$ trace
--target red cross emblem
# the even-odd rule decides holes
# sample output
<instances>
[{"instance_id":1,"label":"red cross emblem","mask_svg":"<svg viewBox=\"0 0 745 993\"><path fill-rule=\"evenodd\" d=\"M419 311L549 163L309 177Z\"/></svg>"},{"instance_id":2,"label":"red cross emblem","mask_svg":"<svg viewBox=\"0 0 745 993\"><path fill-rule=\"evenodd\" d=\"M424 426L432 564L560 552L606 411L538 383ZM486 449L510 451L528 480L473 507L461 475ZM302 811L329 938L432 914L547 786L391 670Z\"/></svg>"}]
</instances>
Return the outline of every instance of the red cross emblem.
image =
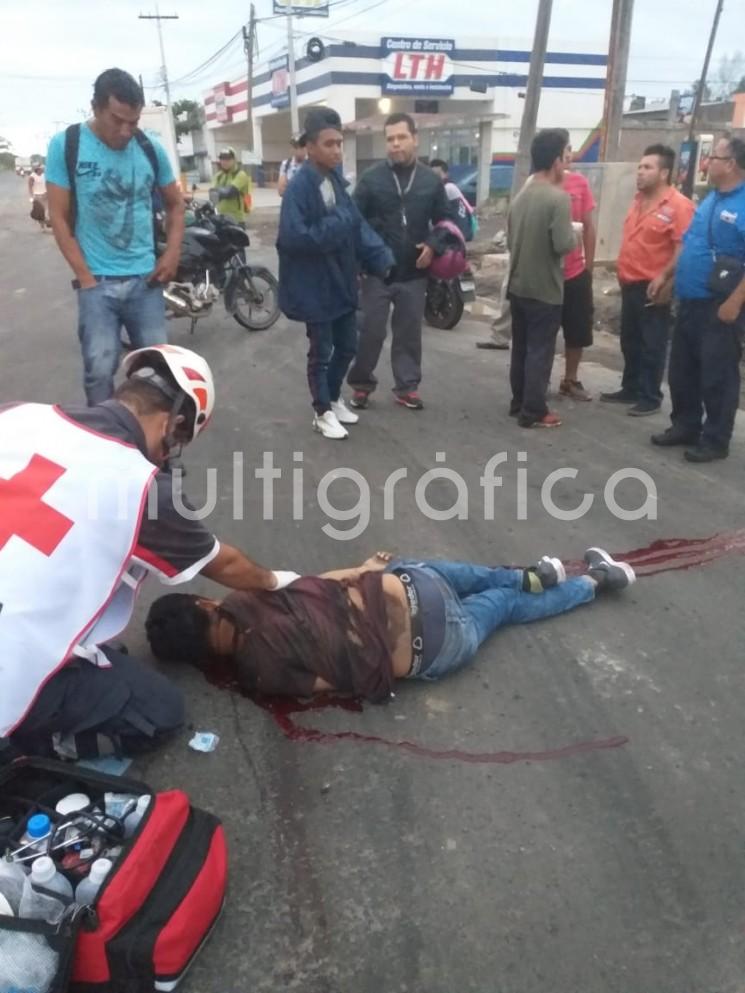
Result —
<instances>
[{"instance_id":1,"label":"red cross emblem","mask_svg":"<svg viewBox=\"0 0 745 993\"><path fill-rule=\"evenodd\" d=\"M73 525L73 521L43 502L42 497L67 470L40 455L35 454L24 469L8 479L0 478L0 549L1 551L13 535L17 536L48 557L52 554Z\"/></svg>"}]
</instances>

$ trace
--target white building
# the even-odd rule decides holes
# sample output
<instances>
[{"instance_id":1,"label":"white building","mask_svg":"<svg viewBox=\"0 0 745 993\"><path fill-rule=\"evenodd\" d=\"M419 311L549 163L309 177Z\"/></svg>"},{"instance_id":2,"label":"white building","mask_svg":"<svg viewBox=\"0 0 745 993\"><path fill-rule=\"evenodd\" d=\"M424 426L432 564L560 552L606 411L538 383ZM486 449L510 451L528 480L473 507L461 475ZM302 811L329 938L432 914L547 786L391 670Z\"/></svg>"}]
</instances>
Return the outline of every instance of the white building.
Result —
<instances>
[{"instance_id":1,"label":"white building","mask_svg":"<svg viewBox=\"0 0 745 993\"><path fill-rule=\"evenodd\" d=\"M475 167L481 154L495 163L512 162L517 145L530 53L530 42L496 38L464 39L359 35L352 41L326 43L324 58L312 62L305 54L297 59L297 87L300 123L308 106L323 105L336 109L345 124L345 172L357 173L384 155L382 123L388 112L405 111L418 115L421 155L446 159L452 166ZM602 117L607 57L600 44L595 51L577 51L568 46L553 46L546 59L538 126L560 126L570 129L573 147L583 160L597 157L598 127ZM253 81L254 148L268 182L274 180L279 162L288 155L290 132L287 61L286 53L260 68ZM248 146L247 81L245 77L214 85L204 97L206 147L213 162L220 147L232 145L239 154Z\"/></svg>"}]
</instances>

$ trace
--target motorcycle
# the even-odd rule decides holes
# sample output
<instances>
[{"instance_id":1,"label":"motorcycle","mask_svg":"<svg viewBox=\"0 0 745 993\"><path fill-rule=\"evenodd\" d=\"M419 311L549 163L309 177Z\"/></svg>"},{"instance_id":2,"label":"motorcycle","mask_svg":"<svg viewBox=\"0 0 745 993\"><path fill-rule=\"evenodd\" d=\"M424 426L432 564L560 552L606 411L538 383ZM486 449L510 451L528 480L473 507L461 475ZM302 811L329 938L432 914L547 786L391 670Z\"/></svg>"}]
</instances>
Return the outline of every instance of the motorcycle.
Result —
<instances>
[{"instance_id":1,"label":"motorcycle","mask_svg":"<svg viewBox=\"0 0 745 993\"><path fill-rule=\"evenodd\" d=\"M465 303L476 300L474 276L470 269L466 269L462 274L454 279L445 281L429 277L426 294L425 309L425 319L430 326L440 329L449 330L454 329L461 319L464 311Z\"/></svg>"},{"instance_id":2,"label":"motorcycle","mask_svg":"<svg viewBox=\"0 0 745 993\"><path fill-rule=\"evenodd\" d=\"M226 311L243 327L251 332L269 329L279 318L278 284L274 275L265 267L248 265L245 258L245 250L250 244L249 236L242 226L229 218L217 213L211 202L192 205L194 221L185 231L176 279L168 284L164 292L164 299L169 318L188 317L191 322L190 332L194 333L197 321L208 315L222 293Z\"/></svg>"}]
</instances>

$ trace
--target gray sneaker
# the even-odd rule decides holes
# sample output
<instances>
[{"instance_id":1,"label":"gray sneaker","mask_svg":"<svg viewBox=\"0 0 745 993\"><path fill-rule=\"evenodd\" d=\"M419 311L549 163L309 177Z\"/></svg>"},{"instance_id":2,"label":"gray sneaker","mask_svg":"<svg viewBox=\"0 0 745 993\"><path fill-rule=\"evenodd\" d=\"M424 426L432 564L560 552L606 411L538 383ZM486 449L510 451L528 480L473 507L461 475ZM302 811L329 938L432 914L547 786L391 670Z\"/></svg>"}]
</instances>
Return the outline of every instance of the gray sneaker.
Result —
<instances>
[{"instance_id":1,"label":"gray sneaker","mask_svg":"<svg viewBox=\"0 0 745 993\"><path fill-rule=\"evenodd\" d=\"M585 551L584 560L588 566L588 574L597 582L599 590L621 590L636 582L636 575L632 567L628 563L615 561L608 552L595 546Z\"/></svg>"},{"instance_id":2,"label":"gray sneaker","mask_svg":"<svg viewBox=\"0 0 745 993\"><path fill-rule=\"evenodd\" d=\"M559 558L552 558L547 556L543 556L534 568L534 572L538 577L544 590L551 588L566 581L566 572L563 564Z\"/></svg>"}]
</instances>

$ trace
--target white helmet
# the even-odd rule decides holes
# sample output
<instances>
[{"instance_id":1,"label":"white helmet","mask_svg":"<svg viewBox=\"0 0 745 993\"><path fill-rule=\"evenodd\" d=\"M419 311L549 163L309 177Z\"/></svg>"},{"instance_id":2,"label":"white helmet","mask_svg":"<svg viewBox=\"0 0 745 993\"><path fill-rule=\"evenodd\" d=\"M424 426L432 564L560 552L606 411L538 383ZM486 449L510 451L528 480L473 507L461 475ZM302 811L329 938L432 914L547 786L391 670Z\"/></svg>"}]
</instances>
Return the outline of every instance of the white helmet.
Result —
<instances>
[{"instance_id":1,"label":"white helmet","mask_svg":"<svg viewBox=\"0 0 745 993\"><path fill-rule=\"evenodd\" d=\"M177 404L180 395L162 373L168 372L183 393L194 406L194 416L190 420L190 435L186 441L192 441L207 425L215 406L215 388L212 373L206 360L193 351L176 345L163 344L145 347L131 352L123 359L122 368L126 378L134 377L150 382Z\"/></svg>"}]
</instances>

